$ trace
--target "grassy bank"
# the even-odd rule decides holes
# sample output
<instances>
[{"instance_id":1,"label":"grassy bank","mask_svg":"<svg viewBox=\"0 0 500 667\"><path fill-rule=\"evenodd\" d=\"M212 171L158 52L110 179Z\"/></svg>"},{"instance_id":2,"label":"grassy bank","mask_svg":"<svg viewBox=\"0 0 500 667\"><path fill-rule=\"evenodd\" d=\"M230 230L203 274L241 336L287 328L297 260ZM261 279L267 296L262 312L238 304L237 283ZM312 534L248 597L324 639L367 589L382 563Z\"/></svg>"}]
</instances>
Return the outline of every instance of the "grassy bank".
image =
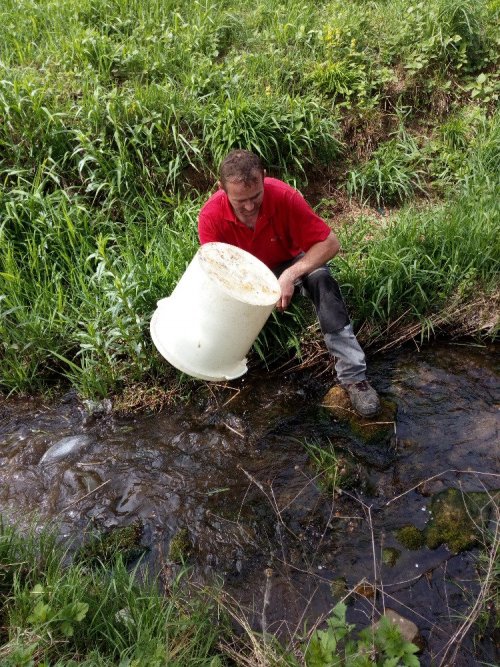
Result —
<instances>
[{"instance_id":1,"label":"grassy bank","mask_svg":"<svg viewBox=\"0 0 500 667\"><path fill-rule=\"evenodd\" d=\"M50 531L23 537L16 530L0 525L0 663L6 667L41 665L86 665L94 667L112 665L191 665L215 667L222 664L215 644L224 633L224 625L219 617L216 625L217 610L209 599L192 599L176 586L163 590L160 581L147 583L137 578L135 571L130 571L117 551L108 553L106 558L95 556L76 559L70 564L67 551Z\"/></svg>"},{"instance_id":2,"label":"grassy bank","mask_svg":"<svg viewBox=\"0 0 500 667\"><path fill-rule=\"evenodd\" d=\"M105 396L139 383L176 382L179 377L159 360L149 340L148 323L157 300L170 292L196 250L196 212L214 183L218 160L235 145L260 152L270 172L303 188L317 183L321 195L314 202L334 226L333 201L340 192L373 209L339 230L345 254L334 263L365 343L429 332L444 318L452 326L478 298L490 303L497 267L499 127L494 111L499 92L497 25L500 9L497 1L437 0L422 5L410 1L359 3L260 2L248 9L234 3L91 0L65 2L3 2L0 17L4 30L0 54L0 382L3 392L36 392L69 380L84 396ZM300 345L297 323L302 317L294 311L279 335L271 327L258 345L262 356ZM485 314L468 333L495 333Z\"/></svg>"}]
</instances>

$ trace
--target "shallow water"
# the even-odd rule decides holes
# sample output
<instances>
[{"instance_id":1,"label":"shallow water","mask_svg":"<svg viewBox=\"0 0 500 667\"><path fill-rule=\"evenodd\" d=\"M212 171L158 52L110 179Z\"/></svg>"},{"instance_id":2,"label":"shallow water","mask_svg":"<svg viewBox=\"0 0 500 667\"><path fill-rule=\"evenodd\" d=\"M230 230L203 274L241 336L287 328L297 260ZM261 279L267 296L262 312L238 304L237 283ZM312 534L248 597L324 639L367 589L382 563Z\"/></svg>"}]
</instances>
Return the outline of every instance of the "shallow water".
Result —
<instances>
[{"instance_id":1,"label":"shallow water","mask_svg":"<svg viewBox=\"0 0 500 667\"><path fill-rule=\"evenodd\" d=\"M168 546L179 530L187 528L192 548L190 562L194 579L206 581L221 577L226 591L235 598L255 628L279 633L283 640L328 614L337 599L332 593L332 581L344 580L348 591L362 581L377 584L377 598L364 597L366 586L350 596L349 619L367 626L374 607L391 607L416 623L425 642L421 664L439 664L443 649L477 590L476 560L478 549L454 556L445 546L408 551L397 540L394 530L409 523L424 527L428 519L431 495L451 486L472 492L500 488L498 424L498 348L440 344L421 351L410 349L373 359L370 372L379 391L398 405L393 437L381 445L365 444L350 436L319 404L333 377L291 373L287 375L254 372L210 400L195 395L188 405L171 412L146 416L92 418L70 393L56 405L37 400L3 399L0 403L0 512L24 526L34 510L40 523L57 520L63 535L81 535L89 525L105 529L140 521L149 564L156 569L176 570L168 561ZM334 497L324 492L303 444L305 440L355 454L362 472L363 489ZM465 641L453 665L476 665L480 659L496 664L494 636L480 642ZM394 566L382 564L382 547L394 547L401 552ZM52 447L57 454L51 462L46 453Z\"/></svg>"}]
</instances>

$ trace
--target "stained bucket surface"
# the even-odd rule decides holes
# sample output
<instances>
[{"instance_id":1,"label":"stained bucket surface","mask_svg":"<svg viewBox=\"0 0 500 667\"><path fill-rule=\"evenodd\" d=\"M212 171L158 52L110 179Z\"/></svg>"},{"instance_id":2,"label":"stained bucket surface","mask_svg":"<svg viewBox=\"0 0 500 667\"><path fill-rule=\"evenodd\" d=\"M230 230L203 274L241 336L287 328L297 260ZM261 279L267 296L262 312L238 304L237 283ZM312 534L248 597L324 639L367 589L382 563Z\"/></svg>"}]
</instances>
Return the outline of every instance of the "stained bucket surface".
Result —
<instances>
[{"instance_id":1,"label":"stained bucket surface","mask_svg":"<svg viewBox=\"0 0 500 667\"><path fill-rule=\"evenodd\" d=\"M201 246L170 296L159 301L150 323L151 337L160 354L176 368L194 377L206 380L227 380L239 377L247 371L247 354L273 309L281 294L277 278L262 262L247 252L234 246L222 243L208 243Z\"/></svg>"}]
</instances>

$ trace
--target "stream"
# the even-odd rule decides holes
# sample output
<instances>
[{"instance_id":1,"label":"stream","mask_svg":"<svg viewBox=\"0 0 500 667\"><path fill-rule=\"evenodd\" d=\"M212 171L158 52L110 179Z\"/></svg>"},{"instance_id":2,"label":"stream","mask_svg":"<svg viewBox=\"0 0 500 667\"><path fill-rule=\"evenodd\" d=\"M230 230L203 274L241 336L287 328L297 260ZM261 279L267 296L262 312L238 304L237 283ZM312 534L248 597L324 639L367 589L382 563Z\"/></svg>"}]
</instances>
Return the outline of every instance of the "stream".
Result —
<instances>
[{"instance_id":1,"label":"stream","mask_svg":"<svg viewBox=\"0 0 500 667\"><path fill-rule=\"evenodd\" d=\"M191 576L195 582L220 582L254 629L275 633L285 642L328 615L337 600L348 595L348 621L369 626L373 611L389 607L416 623L422 638L421 665L439 665L446 646L478 593L478 547L455 554L445 545L408 549L398 540L397 529L410 524L423 528L429 523L432 497L448 488L489 493L500 488L498 347L451 343L395 351L371 359L369 376L383 397L397 404L397 413L388 438L379 443L365 443L354 436L320 404L333 381L332 374L309 371L279 373L257 370L207 398L207 392L195 392L187 403L159 414L118 416L107 413L92 415L71 391L59 400L0 398L0 514L23 528L33 520L41 525L55 520L61 535L82 540L86 530L109 530L134 523L141 527L141 545L147 548L143 561L156 571L176 571L179 566L171 563L171 540L183 533ZM356 460L359 484L337 494L326 489L304 443L348 453ZM468 633L452 665L499 664L499 631L480 638ZM390 562L382 556L391 552Z\"/></svg>"}]
</instances>

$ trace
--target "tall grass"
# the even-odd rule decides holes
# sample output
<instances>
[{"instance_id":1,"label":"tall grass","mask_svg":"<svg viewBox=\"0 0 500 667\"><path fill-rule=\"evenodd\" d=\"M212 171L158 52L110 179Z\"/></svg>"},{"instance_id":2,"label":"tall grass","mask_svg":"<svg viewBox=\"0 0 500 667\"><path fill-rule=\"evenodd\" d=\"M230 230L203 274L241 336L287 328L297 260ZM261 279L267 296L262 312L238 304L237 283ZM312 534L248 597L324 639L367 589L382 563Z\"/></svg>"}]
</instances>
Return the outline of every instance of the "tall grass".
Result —
<instances>
[{"instance_id":1,"label":"tall grass","mask_svg":"<svg viewBox=\"0 0 500 667\"><path fill-rule=\"evenodd\" d=\"M359 319L386 325L405 313L411 318L425 320L427 316L445 307L449 300L456 296L464 303L483 288L486 292L497 289L500 254L500 242L498 236L500 217L498 202L500 191L496 175L500 166L500 125L497 117L484 125L462 158L460 172L455 174L454 185L459 194L445 203L423 209L407 208L386 225L375 228L366 220L343 232L344 245L348 253L342 262L341 281L349 293L349 299Z\"/></svg>"},{"instance_id":2,"label":"tall grass","mask_svg":"<svg viewBox=\"0 0 500 667\"><path fill-rule=\"evenodd\" d=\"M109 563L69 562L68 551L58 543L55 534L47 530L36 536L32 534L24 537L10 527L0 524L0 594L1 606L0 663L6 666L38 664L65 665L98 665L125 664L214 666L222 664L214 646L224 627L213 624L212 616L218 612L209 600L191 599L181 593L178 582L169 589L168 594L161 590L160 582L139 580L134 570L128 571L119 554L114 554Z\"/></svg>"},{"instance_id":3,"label":"tall grass","mask_svg":"<svg viewBox=\"0 0 500 667\"><path fill-rule=\"evenodd\" d=\"M196 212L199 202L189 200L158 203L141 201L142 207L125 213L125 222L121 227L83 204L69 206L67 200L58 192L47 196L25 191L11 208L6 202L1 230L0 325L3 346L1 384L6 390L24 391L45 388L62 375L66 375L84 395L106 395L127 383L154 372L159 360L151 354L148 333L148 322L158 299L169 293L196 251Z\"/></svg>"},{"instance_id":4,"label":"tall grass","mask_svg":"<svg viewBox=\"0 0 500 667\"><path fill-rule=\"evenodd\" d=\"M353 195L382 205L406 203L423 191L448 196L469 192L486 224L473 226L466 240L483 250L483 236L489 244L495 169L498 161L498 136L489 130L488 111L498 98L498 3L442 0L416 4L410 0L346 5L336 0L318 6L299 0L279 4L266 0L245 8L233 1L161 2L154 0L4 1L0 8L0 243L0 386L3 391L36 391L68 378L83 395L105 396L135 382L159 378L165 370L149 342L147 325L157 299L169 293L196 250L196 213L215 180L218 162L234 146L250 148L262 156L270 172L300 185L319 175L341 186L346 179ZM494 264L468 260L450 243L426 251L431 260L416 259L417 230L396 242L378 240L369 267L365 255L373 250L361 241L362 252L345 240L350 254L341 270L357 320L391 318L405 306L421 314L441 303L429 298L429 278L445 271L443 294L458 288L467 276L483 280ZM387 136L362 165L351 161L357 149L345 127L381 115L393 129L395 110L405 104L406 114L396 135ZM285 348L298 350L302 314L296 309L284 318L290 327L268 328L257 344L263 357ZM441 126L424 141L413 129L436 96L452 114L432 124ZM482 119L459 121L462 103L472 99L485 105ZM449 235L470 222L459 211L463 204L436 209L440 221L456 208L457 221ZM412 224L433 227L425 215ZM352 242L363 235L352 229ZM438 243L439 233L425 232Z\"/></svg>"}]
</instances>

